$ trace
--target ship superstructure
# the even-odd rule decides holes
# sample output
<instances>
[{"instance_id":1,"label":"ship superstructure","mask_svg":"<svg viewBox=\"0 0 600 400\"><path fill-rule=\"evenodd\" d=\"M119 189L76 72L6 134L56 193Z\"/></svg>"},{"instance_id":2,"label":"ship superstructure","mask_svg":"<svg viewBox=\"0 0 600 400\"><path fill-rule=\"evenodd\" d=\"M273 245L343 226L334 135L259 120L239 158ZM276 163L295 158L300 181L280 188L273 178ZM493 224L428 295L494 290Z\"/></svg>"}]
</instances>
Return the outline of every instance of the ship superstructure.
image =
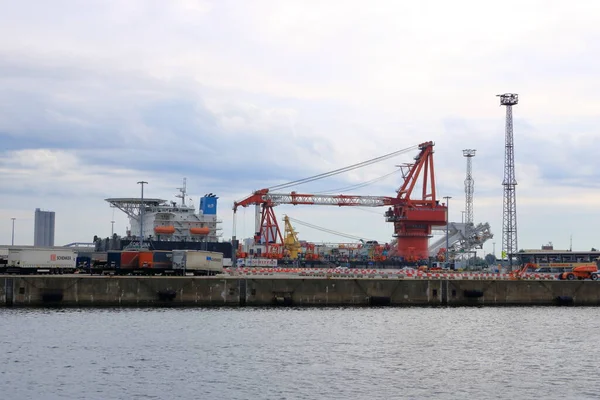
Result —
<instances>
[{"instance_id":1,"label":"ship superstructure","mask_svg":"<svg viewBox=\"0 0 600 400\"><path fill-rule=\"evenodd\" d=\"M217 242L220 235L220 222L217 218L217 196L211 193L207 194L200 198L200 205L198 213L192 204L186 204L186 183L184 178L183 187L179 189L180 193L175 196L181 199L181 203L155 198L113 198L105 199L111 206L119 209L129 215L130 229L127 233L127 237L141 238L145 240L180 241Z\"/></svg>"}]
</instances>

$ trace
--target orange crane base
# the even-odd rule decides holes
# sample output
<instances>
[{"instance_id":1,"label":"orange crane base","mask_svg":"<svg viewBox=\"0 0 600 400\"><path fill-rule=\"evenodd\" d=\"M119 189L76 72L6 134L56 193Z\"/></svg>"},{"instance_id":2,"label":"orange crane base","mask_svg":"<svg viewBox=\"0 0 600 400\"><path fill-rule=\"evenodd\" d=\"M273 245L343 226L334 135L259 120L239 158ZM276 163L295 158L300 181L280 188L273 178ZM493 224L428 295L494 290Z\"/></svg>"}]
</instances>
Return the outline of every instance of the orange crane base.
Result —
<instances>
[{"instance_id":1,"label":"orange crane base","mask_svg":"<svg viewBox=\"0 0 600 400\"><path fill-rule=\"evenodd\" d=\"M423 237L416 237L412 236L406 237L399 236L397 243L396 254L404 258L405 262L406 261L412 262L422 260L427 260L429 256L428 246L428 242L429 238L427 236Z\"/></svg>"}]
</instances>

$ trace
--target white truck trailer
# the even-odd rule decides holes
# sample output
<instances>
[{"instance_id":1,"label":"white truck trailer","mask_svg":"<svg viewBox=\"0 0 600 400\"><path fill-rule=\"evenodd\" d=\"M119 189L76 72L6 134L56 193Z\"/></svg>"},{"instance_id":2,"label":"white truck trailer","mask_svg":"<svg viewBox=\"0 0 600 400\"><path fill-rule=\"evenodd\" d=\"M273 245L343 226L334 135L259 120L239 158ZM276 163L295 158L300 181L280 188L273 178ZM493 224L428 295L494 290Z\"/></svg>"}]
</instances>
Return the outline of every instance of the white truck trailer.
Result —
<instances>
[{"instance_id":1,"label":"white truck trailer","mask_svg":"<svg viewBox=\"0 0 600 400\"><path fill-rule=\"evenodd\" d=\"M14 273L45 273L54 274L73 273L76 268L76 253L73 249L63 248L26 248L10 247L8 253L8 258L7 263L3 272Z\"/></svg>"},{"instance_id":2,"label":"white truck trailer","mask_svg":"<svg viewBox=\"0 0 600 400\"><path fill-rule=\"evenodd\" d=\"M223 272L223 253L191 250L172 250L172 258L173 268L178 275L185 275L192 272L195 275L215 275Z\"/></svg>"}]
</instances>

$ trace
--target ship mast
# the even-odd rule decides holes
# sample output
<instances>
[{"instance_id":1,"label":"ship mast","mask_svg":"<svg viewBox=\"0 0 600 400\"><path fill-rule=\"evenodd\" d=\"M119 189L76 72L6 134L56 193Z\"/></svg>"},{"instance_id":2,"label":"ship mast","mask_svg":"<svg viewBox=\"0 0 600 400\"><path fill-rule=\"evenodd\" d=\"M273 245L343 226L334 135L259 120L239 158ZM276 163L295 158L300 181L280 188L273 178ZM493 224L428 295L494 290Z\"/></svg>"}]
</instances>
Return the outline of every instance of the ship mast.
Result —
<instances>
[{"instance_id":1,"label":"ship mast","mask_svg":"<svg viewBox=\"0 0 600 400\"><path fill-rule=\"evenodd\" d=\"M184 176L183 181L183 186L180 188L177 189L180 191L180 194L179 194L174 197L181 198L181 205L184 206L185 206L185 200L187 192L186 189L186 179Z\"/></svg>"}]
</instances>

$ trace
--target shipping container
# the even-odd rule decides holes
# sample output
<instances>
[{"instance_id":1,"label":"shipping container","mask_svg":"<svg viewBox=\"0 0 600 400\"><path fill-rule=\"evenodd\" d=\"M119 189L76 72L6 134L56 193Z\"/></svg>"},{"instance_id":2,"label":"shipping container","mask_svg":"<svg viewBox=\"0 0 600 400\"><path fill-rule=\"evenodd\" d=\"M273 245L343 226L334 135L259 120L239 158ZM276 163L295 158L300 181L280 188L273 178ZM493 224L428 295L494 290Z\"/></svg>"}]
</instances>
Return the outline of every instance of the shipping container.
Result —
<instances>
[{"instance_id":1,"label":"shipping container","mask_svg":"<svg viewBox=\"0 0 600 400\"><path fill-rule=\"evenodd\" d=\"M27 249L19 248L9 248L7 266L24 270L29 270L41 272L71 272L75 270L76 264L76 252L72 249L40 248L31 248Z\"/></svg>"},{"instance_id":2,"label":"shipping container","mask_svg":"<svg viewBox=\"0 0 600 400\"><path fill-rule=\"evenodd\" d=\"M76 258L76 262L77 268L84 269L89 269L90 267L91 261L91 257L87 256L77 256Z\"/></svg>"},{"instance_id":3,"label":"shipping container","mask_svg":"<svg viewBox=\"0 0 600 400\"><path fill-rule=\"evenodd\" d=\"M187 251L190 251L188 250L172 250L172 261L173 269L176 270L181 271L185 269L185 256Z\"/></svg>"},{"instance_id":4,"label":"shipping container","mask_svg":"<svg viewBox=\"0 0 600 400\"><path fill-rule=\"evenodd\" d=\"M172 255L173 269L182 273L190 272L198 275L203 274L212 275L223 272L223 253L202 251L184 250L173 250Z\"/></svg>"},{"instance_id":5,"label":"shipping container","mask_svg":"<svg viewBox=\"0 0 600 400\"><path fill-rule=\"evenodd\" d=\"M107 253L106 266L108 268L115 269L120 269L121 267L121 252L119 251L111 251Z\"/></svg>"},{"instance_id":6,"label":"shipping container","mask_svg":"<svg viewBox=\"0 0 600 400\"><path fill-rule=\"evenodd\" d=\"M120 260L120 270L133 270L138 269L139 263L139 257L140 251L123 251L119 254L121 255Z\"/></svg>"},{"instance_id":7,"label":"shipping container","mask_svg":"<svg viewBox=\"0 0 600 400\"><path fill-rule=\"evenodd\" d=\"M154 269L162 271L169 270L173 270L172 259L172 251L153 251L153 257L152 261Z\"/></svg>"},{"instance_id":8,"label":"shipping container","mask_svg":"<svg viewBox=\"0 0 600 400\"><path fill-rule=\"evenodd\" d=\"M93 263L97 262L100 263L106 264L107 262L108 253L106 252L93 252L91 258ZM120 255L119 258L120 260Z\"/></svg>"},{"instance_id":9,"label":"shipping container","mask_svg":"<svg viewBox=\"0 0 600 400\"><path fill-rule=\"evenodd\" d=\"M140 251L138 257L138 265L136 265L140 268L153 268L153 252L149 251Z\"/></svg>"}]
</instances>

